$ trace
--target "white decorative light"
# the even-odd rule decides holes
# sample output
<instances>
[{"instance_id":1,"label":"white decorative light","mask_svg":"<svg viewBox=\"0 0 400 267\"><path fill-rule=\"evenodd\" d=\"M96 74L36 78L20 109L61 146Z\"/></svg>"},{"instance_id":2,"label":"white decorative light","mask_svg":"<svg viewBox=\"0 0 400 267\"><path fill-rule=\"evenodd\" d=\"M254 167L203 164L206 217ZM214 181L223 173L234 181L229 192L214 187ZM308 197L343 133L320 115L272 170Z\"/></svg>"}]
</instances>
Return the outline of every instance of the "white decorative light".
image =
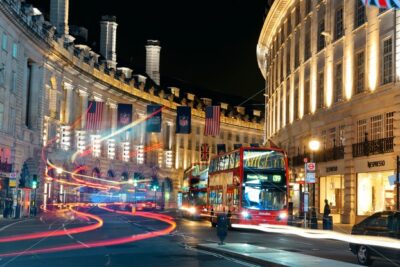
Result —
<instances>
[{"instance_id":1,"label":"white decorative light","mask_svg":"<svg viewBox=\"0 0 400 267\"><path fill-rule=\"evenodd\" d=\"M173 164L173 152L172 150L168 150L164 152L165 154L165 164L167 168L172 168Z\"/></svg>"},{"instance_id":2,"label":"white decorative light","mask_svg":"<svg viewBox=\"0 0 400 267\"><path fill-rule=\"evenodd\" d=\"M137 146L136 147L136 152L137 164L140 164L138 165L144 164L144 147L143 145L139 145Z\"/></svg>"},{"instance_id":3,"label":"white decorative light","mask_svg":"<svg viewBox=\"0 0 400 267\"><path fill-rule=\"evenodd\" d=\"M106 142L108 142L108 159L113 159L111 160L115 159L115 149L116 151L115 145L115 141L114 139L110 139Z\"/></svg>"},{"instance_id":4,"label":"white decorative light","mask_svg":"<svg viewBox=\"0 0 400 267\"><path fill-rule=\"evenodd\" d=\"M122 155L123 161L128 162L129 162L130 156L130 142L128 141L124 141L126 142L122 142Z\"/></svg>"},{"instance_id":5,"label":"white decorative light","mask_svg":"<svg viewBox=\"0 0 400 267\"><path fill-rule=\"evenodd\" d=\"M71 145L71 127L66 125L62 125L60 128L61 140L61 149L66 150L66 151L70 149Z\"/></svg>"},{"instance_id":6,"label":"white decorative light","mask_svg":"<svg viewBox=\"0 0 400 267\"><path fill-rule=\"evenodd\" d=\"M47 145L48 137L48 122L49 121L45 120L43 126L43 134L42 139L44 147L45 146Z\"/></svg>"},{"instance_id":7,"label":"white decorative light","mask_svg":"<svg viewBox=\"0 0 400 267\"><path fill-rule=\"evenodd\" d=\"M76 147L78 151L78 152L83 153L86 147L86 132L81 130L80 131L76 131Z\"/></svg>"},{"instance_id":8,"label":"white decorative light","mask_svg":"<svg viewBox=\"0 0 400 267\"><path fill-rule=\"evenodd\" d=\"M101 146L100 139L100 135L91 135L91 139L92 153L93 157L99 157L101 153Z\"/></svg>"}]
</instances>

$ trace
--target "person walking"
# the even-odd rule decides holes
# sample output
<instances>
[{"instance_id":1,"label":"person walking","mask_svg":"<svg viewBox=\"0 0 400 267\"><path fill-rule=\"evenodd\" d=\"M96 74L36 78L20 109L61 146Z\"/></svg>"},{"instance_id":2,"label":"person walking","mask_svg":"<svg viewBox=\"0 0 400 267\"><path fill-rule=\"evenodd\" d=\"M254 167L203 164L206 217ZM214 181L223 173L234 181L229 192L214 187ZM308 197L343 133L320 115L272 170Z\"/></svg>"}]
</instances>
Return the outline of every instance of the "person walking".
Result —
<instances>
[{"instance_id":1,"label":"person walking","mask_svg":"<svg viewBox=\"0 0 400 267\"><path fill-rule=\"evenodd\" d=\"M323 229L329 229L331 228L329 224L330 224L329 221L329 216L331 212L329 204L327 199L325 199L325 203L323 215Z\"/></svg>"}]
</instances>

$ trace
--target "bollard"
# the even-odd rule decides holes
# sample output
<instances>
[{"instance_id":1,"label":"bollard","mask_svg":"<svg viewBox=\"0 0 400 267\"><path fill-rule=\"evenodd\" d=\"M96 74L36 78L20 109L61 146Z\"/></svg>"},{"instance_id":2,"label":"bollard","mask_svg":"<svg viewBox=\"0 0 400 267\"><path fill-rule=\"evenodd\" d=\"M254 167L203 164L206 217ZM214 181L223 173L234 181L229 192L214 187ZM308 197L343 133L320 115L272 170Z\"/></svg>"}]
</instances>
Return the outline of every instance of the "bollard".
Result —
<instances>
[{"instance_id":1,"label":"bollard","mask_svg":"<svg viewBox=\"0 0 400 267\"><path fill-rule=\"evenodd\" d=\"M318 221L316 212L315 208L312 208L311 214L310 225L311 229L318 229Z\"/></svg>"},{"instance_id":2,"label":"bollard","mask_svg":"<svg viewBox=\"0 0 400 267\"><path fill-rule=\"evenodd\" d=\"M228 229L228 219L226 215L224 214L219 214L217 217L217 236L219 237L220 241L219 245L223 245L224 244L223 240L224 241L227 235Z\"/></svg>"}]
</instances>

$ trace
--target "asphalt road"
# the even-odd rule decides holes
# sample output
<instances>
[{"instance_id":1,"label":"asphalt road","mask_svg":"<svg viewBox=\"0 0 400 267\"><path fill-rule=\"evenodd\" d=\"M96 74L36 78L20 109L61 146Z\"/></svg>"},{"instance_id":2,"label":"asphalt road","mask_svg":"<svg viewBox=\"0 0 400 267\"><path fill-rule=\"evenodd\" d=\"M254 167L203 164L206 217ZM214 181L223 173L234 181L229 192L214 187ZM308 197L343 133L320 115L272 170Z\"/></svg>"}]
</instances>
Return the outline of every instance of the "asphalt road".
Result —
<instances>
[{"instance_id":1,"label":"asphalt road","mask_svg":"<svg viewBox=\"0 0 400 267\"><path fill-rule=\"evenodd\" d=\"M229 232L225 242L238 243L246 243L259 246L268 247L320 257L351 263L357 264L356 256L349 251L348 243L332 240L308 239L294 235L290 235L239 230L233 230ZM217 243L216 229L211 227L209 222L205 221L196 221L183 218L178 215L176 215L178 226L175 232L185 237L186 242L193 246L198 243L203 243L212 241ZM388 259L384 260L376 260L372 266L400 266Z\"/></svg>"},{"instance_id":2,"label":"asphalt road","mask_svg":"<svg viewBox=\"0 0 400 267\"><path fill-rule=\"evenodd\" d=\"M168 224L154 219L117 214L96 208L92 208L89 212L102 218L104 222L103 226L95 230L77 234L18 241L12 242L0 242L0 254L19 251L19 255L0 257L0 266L15 267L58 267L127 266L171 266L175 267L182 266L216 266L221 267L230 266L253 266L252 264L196 249L196 244L208 242L218 242L215 228L211 228L210 223L203 221L193 221L176 216L177 228L168 235L146 239L118 245L107 245L94 248L87 248L83 245L107 240L152 232L167 228ZM291 235L264 233L249 231L230 231L225 242L238 242L274 248L352 263L357 263L356 258L348 249L348 245L342 242L329 240L312 240ZM39 222L34 220L18 223L5 229L0 226L0 238L24 233L66 229L93 224L93 221L71 220L63 218L58 218L51 220L44 220ZM29 253L33 250L59 247L67 245L81 245L79 249L47 253ZM377 261L373 266L397 266L388 261Z\"/></svg>"},{"instance_id":3,"label":"asphalt road","mask_svg":"<svg viewBox=\"0 0 400 267\"><path fill-rule=\"evenodd\" d=\"M253 266L247 263L233 259L216 255L185 246L184 238L173 233L169 235L141 240L134 242L110 246L103 246L95 248L83 248L52 253L29 254L29 251L38 249L78 244L88 244L95 241L101 241L146 233L167 228L168 224L153 219L121 215L105 211L98 208L92 208L91 213L99 216L104 220L104 224L101 228L91 231L74 235L67 235L14 242L0 243L0 254L21 251L19 255L8 257L0 257L0 267L64 267L131 266L151 267L158 266L166 267L189 266L210 266L220 267ZM51 230L66 229L84 225L83 222L68 221L60 219L49 222L44 222L42 226L36 221L17 224L0 232L0 237L33 231ZM93 222L85 222L89 224Z\"/></svg>"}]
</instances>

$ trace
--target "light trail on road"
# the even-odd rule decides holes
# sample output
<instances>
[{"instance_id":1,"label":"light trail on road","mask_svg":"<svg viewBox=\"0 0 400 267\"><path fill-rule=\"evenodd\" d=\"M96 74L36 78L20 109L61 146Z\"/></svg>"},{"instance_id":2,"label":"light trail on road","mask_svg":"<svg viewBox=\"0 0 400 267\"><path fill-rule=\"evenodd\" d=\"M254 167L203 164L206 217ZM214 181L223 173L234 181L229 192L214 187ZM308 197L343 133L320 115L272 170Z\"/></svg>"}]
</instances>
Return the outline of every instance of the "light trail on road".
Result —
<instances>
[{"instance_id":1,"label":"light trail on road","mask_svg":"<svg viewBox=\"0 0 400 267\"><path fill-rule=\"evenodd\" d=\"M176 223L172 217L165 215L148 212L137 212L133 213L109 209L106 205L120 205L123 203L108 203L106 204L97 204L100 208L109 212L133 216L139 216L160 221L167 223L169 226L163 229L145 233L135 235L131 235L119 238L88 242L68 245L37 249L33 249L26 251L18 251L6 253L1 253L0 257L7 257L36 254L44 253L48 253L59 252L70 250L83 249L124 244L156 237L166 235L172 232L176 227ZM76 206L84 206L84 203L76 203ZM85 217L89 214L85 213ZM96 216L91 214L90 214L92 216ZM65 231L63 230L63 231L65 235Z\"/></svg>"},{"instance_id":2,"label":"light trail on road","mask_svg":"<svg viewBox=\"0 0 400 267\"><path fill-rule=\"evenodd\" d=\"M273 225L262 224L258 225L252 225L232 224L232 228L247 229L256 230L271 233L286 234L295 235L306 238L313 239L325 239L341 241L349 243L360 244L371 246L388 247L386 248L400 249L400 240L392 238L379 236L354 235L346 234L328 230L319 230L299 228L291 226Z\"/></svg>"},{"instance_id":3,"label":"light trail on road","mask_svg":"<svg viewBox=\"0 0 400 267\"><path fill-rule=\"evenodd\" d=\"M36 233L25 234L6 237L0 237L0 243L14 242L17 241L35 239L51 237L75 234L91 231L95 230L103 226L103 220L99 216L93 215L89 213L81 212L74 210L72 208L68 209L79 217L84 218L89 218L97 222L90 225L68 229L62 230L45 231Z\"/></svg>"}]
</instances>

